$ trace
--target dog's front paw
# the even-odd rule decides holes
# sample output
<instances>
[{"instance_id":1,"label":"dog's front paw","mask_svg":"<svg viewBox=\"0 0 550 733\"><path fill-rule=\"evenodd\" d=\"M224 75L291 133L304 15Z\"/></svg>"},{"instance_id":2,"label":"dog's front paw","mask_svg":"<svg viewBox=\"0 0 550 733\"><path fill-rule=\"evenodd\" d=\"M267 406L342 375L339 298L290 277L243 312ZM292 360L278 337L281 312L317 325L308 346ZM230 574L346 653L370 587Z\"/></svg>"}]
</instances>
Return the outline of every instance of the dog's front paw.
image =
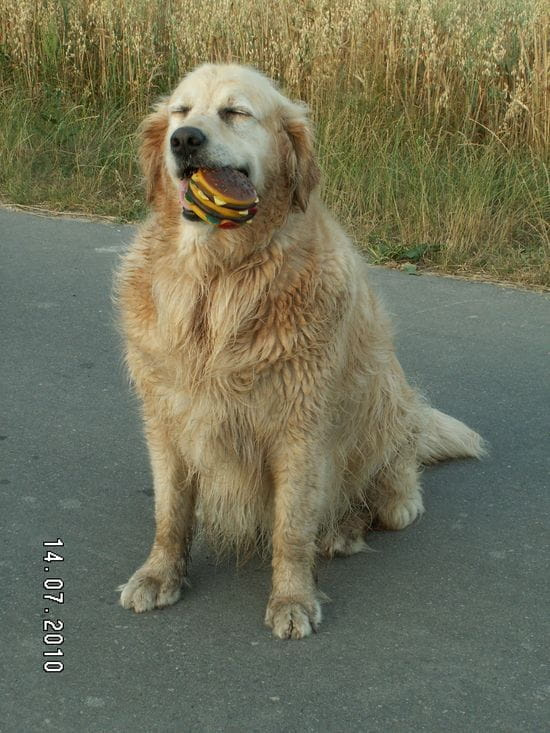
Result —
<instances>
[{"instance_id":1,"label":"dog's front paw","mask_svg":"<svg viewBox=\"0 0 550 733\"><path fill-rule=\"evenodd\" d=\"M321 608L319 602L314 598L288 598L272 597L268 604L265 619L265 624L272 628L273 634L280 639L301 639L317 631L321 620Z\"/></svg>"},{"instance_id":2,"label":"dog's front paw","mask_svg":"<svg viewBox=\"0 0 550 733\"><path fill-rule=\"evenodd\" d=\"M159 573L146 564L133 574L126 584L121 585L118 589L121 593L120 604L127 609L132 609L138 613L144 612L156 608L161 608L176 603L180 597L182 580L178 572Z\"/></svg>"}]
</instances>

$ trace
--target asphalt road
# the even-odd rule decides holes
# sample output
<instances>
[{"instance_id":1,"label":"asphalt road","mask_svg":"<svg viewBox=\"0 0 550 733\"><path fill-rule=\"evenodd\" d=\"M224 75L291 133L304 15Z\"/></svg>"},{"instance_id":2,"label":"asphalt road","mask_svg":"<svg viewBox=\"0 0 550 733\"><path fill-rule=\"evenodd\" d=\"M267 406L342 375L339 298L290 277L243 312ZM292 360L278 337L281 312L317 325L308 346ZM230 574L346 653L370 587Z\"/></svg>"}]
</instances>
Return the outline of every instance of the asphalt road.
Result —
<instances>
[{"instance_id":1,"label":"asphalt road","mask_svg":"<svg viewBox=\"0 0 550 733\"><path fill-rule=\"evenodd\" d=\"M491 455L482 461L454 461L424 472L426 516L404 532L371 534L371 552L320 566L320 586L330 597L319 634L297 643L274 640L262 620L269 587L269 569L254 562L237 570L231 562L217 566L207 547L195 547L189 590L175 607L138 616L119 607L116 589L145 558L154 531L151 483L137 405L127 388L110 297L113 268L134 230L95 222L46 218L4 210L0 211L2 349L1 366L0 517L3 543L0 555L2 655L0 730L9 732L220 731L547 731L550 724L549 628L550 624L548 433L548 297L498 286L425 275L418 277L374 267L372 277L396 317L398 353L409 376L439 406L479 430L491 444ZM63 620L63 673L43 672L43 652L59 648L43 644L43 619ZM64 604L43 600L45 578L63 579ZM63 561L43 562L44 542L59 539Z\"/></svg>"}]
</instances>

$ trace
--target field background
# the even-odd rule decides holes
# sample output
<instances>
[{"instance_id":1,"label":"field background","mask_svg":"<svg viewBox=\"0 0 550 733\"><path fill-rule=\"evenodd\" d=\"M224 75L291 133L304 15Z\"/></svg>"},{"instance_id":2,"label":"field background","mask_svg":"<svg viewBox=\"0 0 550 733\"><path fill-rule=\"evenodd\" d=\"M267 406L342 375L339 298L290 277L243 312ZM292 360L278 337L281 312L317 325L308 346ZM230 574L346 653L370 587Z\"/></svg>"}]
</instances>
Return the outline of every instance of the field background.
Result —
<instances>
[{"instance_id":1,"label":"field background","mask_svg":"<svg viewBox=\"0 0 550 733\"><path fill-rule=\"evenodd\" d=\"M250 63L277 80L288 95L308 101L317 130L319 159L324 173L323 195L373 262L403 262L534 285L550 286L549 111L549 18L547 1L527 0L218 0L214 3L189 0L0 0L0 201L135 220L145 213L137 160L135 128L158 96L168 93L185 72L206 60Z\"/></svg>"}]
</instances>

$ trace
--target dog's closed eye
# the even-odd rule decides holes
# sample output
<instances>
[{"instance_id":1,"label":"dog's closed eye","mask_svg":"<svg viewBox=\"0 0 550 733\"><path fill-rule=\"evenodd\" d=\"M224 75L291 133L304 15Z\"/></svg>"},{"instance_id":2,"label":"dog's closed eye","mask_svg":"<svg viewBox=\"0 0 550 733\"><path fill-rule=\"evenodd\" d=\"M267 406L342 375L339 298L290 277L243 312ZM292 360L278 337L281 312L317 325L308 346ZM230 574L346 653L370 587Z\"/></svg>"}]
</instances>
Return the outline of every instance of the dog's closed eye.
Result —
<instances>
[{"instance_id":1,"label":"dog's closed eye","mask_svg":"<svg viewBox=\"0 0 550 733\"><path fill-rule=\"evenodd\" d=\"M252 114L247 110L243 108L229 107L224 107L219 110L219 114L221 118L225 121L230 121L240 118L238 117L247 118L252 117Z\"/></svg>"}]
</instances>

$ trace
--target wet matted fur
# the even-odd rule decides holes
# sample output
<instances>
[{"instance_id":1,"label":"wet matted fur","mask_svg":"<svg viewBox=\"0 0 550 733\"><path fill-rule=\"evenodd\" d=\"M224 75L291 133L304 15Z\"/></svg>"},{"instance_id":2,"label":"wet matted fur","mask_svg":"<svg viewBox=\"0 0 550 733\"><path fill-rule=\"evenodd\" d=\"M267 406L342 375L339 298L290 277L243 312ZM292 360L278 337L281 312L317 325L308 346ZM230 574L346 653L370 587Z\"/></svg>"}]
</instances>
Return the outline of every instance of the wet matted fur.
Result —
<instances>
[{"instance_id":1,"label":"wet matted fur","mask_svg":"<svg viewBox=\"0 0 550 733\"><path fill-rule=\"evenodd\" d=\"M314 575L316 554L350 554L364 547L364 530L375 520L385 528L403 529L423 511L419 474L420 464L455 456L480 456L482 439L462 423L429 407L408 383L396 358L387 316L369 286L366 264L316 194L319 175L306 108L285 98L271 82L254 70L234 65L204 65L188 75L143 123L141 157L151 212L122 263L116 283L129 372L141 401L154 482L156 535L149 557L122 588L121 605L139 612L174 603L179 598L196 523L216 549L246 553L260 544L270 549L274 577L265 620L279 638L301 638L319 627L321 613ZM181 164L170 151L170 135L182 125L200 129L206 141L187 163L198 167L226 165L246 170L260 197L259 211L251 223L230 231L183 219L178 194Z\"/></svg>"}]
</instances>

